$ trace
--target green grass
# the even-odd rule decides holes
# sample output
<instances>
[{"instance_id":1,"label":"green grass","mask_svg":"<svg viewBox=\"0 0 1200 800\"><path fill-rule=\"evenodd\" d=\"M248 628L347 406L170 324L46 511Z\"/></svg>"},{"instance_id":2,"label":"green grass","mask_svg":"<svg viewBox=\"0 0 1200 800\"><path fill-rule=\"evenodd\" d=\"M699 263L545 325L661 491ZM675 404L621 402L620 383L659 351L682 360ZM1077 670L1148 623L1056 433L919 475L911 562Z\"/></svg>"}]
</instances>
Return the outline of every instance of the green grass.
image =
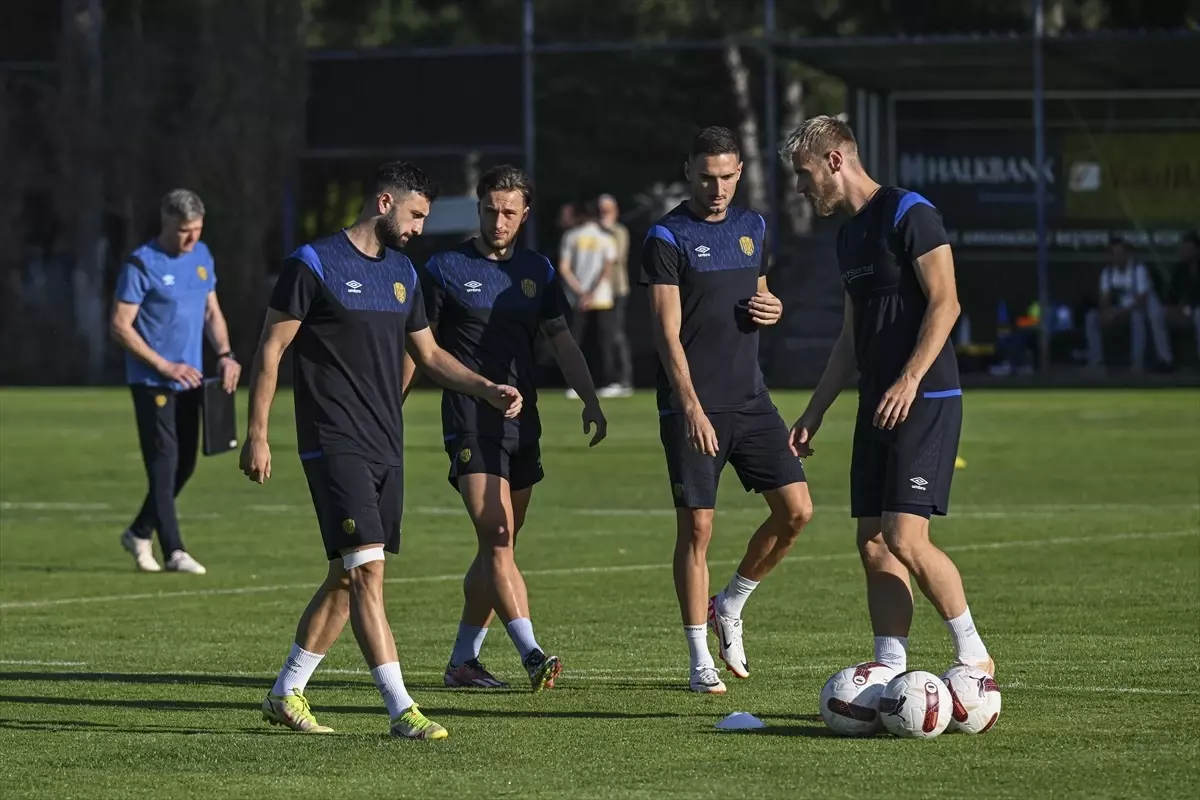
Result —
<instances>
[{"instance_id":1,"label":"green grass","mask_svg":"<svg viewBox=\"0 0 1200 800\"><path fill-rule=\"evenodd\" d=\"M256 709L292 639L295 621L326 566L294 445L289 396L276 402L274 479L261 488L239 474L234 454L204 460L180 503L186 542L210 572L207 576L137 575L116 540L141 500L143 479L127 392L97 390L0 392L0 787L5 797L678 797L1166 797L1183 795L1200 777L1197 741L1200 652L1200 392L971 392L951 516L934 528L964 574L974 615L999 665L1005 712L985 737L946 735L932 741L844 740L826 735L815 704L826 676L870 655L870 634L846 504L852 399L843 398L820 433L808 469L818 515L793 554L748 602L745 622L753 675L720 699L685 693L687 659L669 572L674 526L651 396L609 402L611 438L591 452L578 428L578 407L550 394L543 399L545 482L538 488L519 554L530 588L538 639L566 661L559 688L542 695L448 691L439 687L460 609L459 576L473 554L473 537L447 483L434 394L415 396L408 409L408 502L403 553L389 562L388 609L410 688L429 715L452 731L446 743L411 743L386 738L387 719L348 630L308 688L316 713L341 735L306 738L264 726ZM727 472L711 557L714 586L726 581L764 507ZM918 604L909 664L940 672L952 660L947 634L927 603ZM502 676L516 680L523 673L499 625L485 644L484 659ZM754 734L718 734L713 724L735 709L756 713L770 726ZM780 393L776 401L789 420L803 407L804 395Z\"/></svg>"}]
</instances>

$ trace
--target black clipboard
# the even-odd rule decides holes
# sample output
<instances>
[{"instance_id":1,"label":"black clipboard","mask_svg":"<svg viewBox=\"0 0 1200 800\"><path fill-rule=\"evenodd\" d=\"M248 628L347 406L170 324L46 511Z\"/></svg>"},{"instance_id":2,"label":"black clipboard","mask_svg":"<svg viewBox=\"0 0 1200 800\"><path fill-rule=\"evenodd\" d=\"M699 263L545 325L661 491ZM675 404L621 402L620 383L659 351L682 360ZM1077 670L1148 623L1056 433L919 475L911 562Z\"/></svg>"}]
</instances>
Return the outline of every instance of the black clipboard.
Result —
<instances>
[{"instance_id":1,"label":"black clipboard","mask_svg":"<svg viewBox=\"0 0 1200 800\"><path fill-rule=\"evenodd\" d=\"M238 445L235 401L236 395L225 392L220 378L206 378L203 382L202 393L203 421L203 452L205 456L217 455L236 449Z\"/></svg>"}]
</instances>

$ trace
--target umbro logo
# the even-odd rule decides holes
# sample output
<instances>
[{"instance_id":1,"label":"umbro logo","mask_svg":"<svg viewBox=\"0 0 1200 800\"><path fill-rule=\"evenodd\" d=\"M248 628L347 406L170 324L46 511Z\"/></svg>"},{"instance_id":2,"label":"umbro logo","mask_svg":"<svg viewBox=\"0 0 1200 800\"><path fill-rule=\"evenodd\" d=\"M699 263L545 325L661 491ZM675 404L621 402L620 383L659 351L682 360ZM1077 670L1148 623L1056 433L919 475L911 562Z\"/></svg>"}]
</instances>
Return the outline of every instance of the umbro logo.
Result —
<instances>
[{"instance_id":1,"label":"umbro logo","mask_svg":"<svg viewBox=\"0 0 1200 800\"><path fill-rule=\"evenodd\" d=\"M345 285L347 286L350 293L361 293L361 291L363 284L362 284L356 280L347 281Z\"/></svg>"},{"instance_id":2,"label":"umbro logo","mask_svg":"<svg viewBox=\"0 0 1200 800\"><path fill-rule=\"evenodd\" d=\"M706 246L702 245L695 248L695 251L698 255L698 257L710 257L710 248Z\"/></svg>"},{"instance_id":3,"label":"umbro logo","mask_svg":"<svg viewBox=\"0 0 1200 800\"><path fill-rule=\"evenodd\" d=\"M471 293L479 292L484 284L474 280L464 283L463 286Z\"/></svg>"},{"instance_id":4,"label":"umbro logo","mask_svg":"<svg viewBox=\"0 0 1200 800\"><path fill-rule=\"evenodd\" d=\"M165 286L173 286L176 280L174 275L170 274L165 274L162 279Z\"/></svg>"},{"instance_id":5,"label":"umbro logo","mask_svg":"<svg viewBox=\"0 0 1200 800\"><path fill-rule=\"evenodd\" d=\"M914 477L909 479L913 489L921 491L924 491L929 482L925 479L921 477Z\"/></svg>"}]
</instances>

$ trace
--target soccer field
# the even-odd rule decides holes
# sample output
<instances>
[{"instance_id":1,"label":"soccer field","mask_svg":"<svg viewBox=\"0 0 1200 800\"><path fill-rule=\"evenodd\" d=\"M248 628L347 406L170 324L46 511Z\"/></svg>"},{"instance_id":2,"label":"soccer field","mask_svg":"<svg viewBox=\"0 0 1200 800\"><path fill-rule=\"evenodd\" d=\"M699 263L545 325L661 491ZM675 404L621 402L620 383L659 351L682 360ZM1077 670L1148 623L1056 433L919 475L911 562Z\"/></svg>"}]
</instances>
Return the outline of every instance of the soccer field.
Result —
<instances>
[{"instance_id":1,"label":"soccer field","mask_svg":"<svg viewBox=\"0 0 1200 800\"><path fill-rule=\"evenodd\" d=\"M968 392L962 455L969 465L956 474L951 516L935 523L935 535L962 569L974 617L997 661L1004 710L994 729L982 737L947 734L932 741L846 740L829 735L817 713L817 695L829 674L872 655L862 580L846 506L853 399L847 394L829 415L806 465L816 506L815 520L785 563L756 592L744 610L751 679L726 678L729 695L707 698L685 692L687 656L669 570L674 526L651 392L609 403L610 439L590 452L579 428L578 405L549 392L542 400L545 472L518 548L540 643L565 661L558 687L546 693L445 690L440 683L461 607L460 578L474 551L474 538L446 478L435 393L415 395L407 409L407 502L402 553L389 561L388 609L409 688L428 715L451 730L447 742L404 742L386 737L388 719L348 629L307 688L317 716L339 734L307 737L262 724L258 707L291 642L298 615L325 571L323 551L295 450L290 394L278 398L273 419L274 478L264 487L244 480L233 453L202 461L180 504L184 538L208 575L138 575L117 540L142 499L144 479L126 390L0 392L0 793L5 797L716 797L1174 797L1200 780L1200 690L1193 681L1200 671L1200 392ZM726 472L710 561L714 588L725 583L766 507ZM909 667L942 672L952 658L947 632L926 601L918 600ZM501 678L528 685L503 627L495 623L481 657ZM718 733L713 725L732 711L752 711L769 725L755 733ZM775 400L789 422L804 407L805 393L778 393Z\"/></svg>"}]
</instances>

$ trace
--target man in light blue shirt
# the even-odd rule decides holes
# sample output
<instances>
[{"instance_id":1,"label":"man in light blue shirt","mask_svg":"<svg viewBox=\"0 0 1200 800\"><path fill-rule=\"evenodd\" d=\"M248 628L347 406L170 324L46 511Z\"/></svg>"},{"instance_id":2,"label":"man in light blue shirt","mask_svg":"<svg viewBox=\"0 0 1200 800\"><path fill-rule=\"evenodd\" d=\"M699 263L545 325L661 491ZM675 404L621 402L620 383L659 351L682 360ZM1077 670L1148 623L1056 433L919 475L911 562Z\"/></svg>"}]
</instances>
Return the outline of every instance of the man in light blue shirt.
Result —
<instances>
[{"instance_id":1,"label":"man in light blue shirt","mask_svg":"<svg viewBox=\"0 0 1200 800\"><path fill-rule=\"evenodd\" d=\"M150 486L140 512L121 538L122 546L134 557L138 570L157 573L163 568L154 557L151 536L156 529L167 570L203 574L206 569L183 548L174 502L196 466L200 428L203 340L206 335L219 357L218 363L224 390L234 393L242 370L230 347L227 325L214 290L216 279L212 255L201 239L205 209L198 195L186 189L176 189L164 196L160 209L162 226L159 236L135 249L122 266L117 285L111 327L113 338L126 349L126 377L132 392L140 444Z\"/></svg>"}]
</instances>

